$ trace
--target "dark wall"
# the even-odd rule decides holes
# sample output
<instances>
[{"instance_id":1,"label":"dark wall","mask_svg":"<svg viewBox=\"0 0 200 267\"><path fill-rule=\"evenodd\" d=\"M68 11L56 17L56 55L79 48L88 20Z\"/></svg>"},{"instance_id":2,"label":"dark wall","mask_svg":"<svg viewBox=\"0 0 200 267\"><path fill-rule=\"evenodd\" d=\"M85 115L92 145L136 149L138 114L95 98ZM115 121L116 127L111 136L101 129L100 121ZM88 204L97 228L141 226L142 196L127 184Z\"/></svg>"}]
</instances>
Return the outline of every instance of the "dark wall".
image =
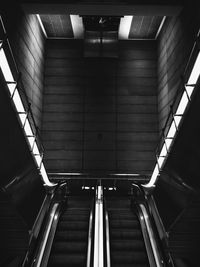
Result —
<instances>
[{"instance_id":1,"label":"dark wall","mask_svg":"<svg viewBox=\"0 0 200 267\"><path fill-rule=\"evenodd\" d=\"M157 142L157 101L156 90L157 86L156 45L155 41L119 41L119 57L114 59L104 58L83 58L83 42L75 40L48 40L46 53L45 76L44 108L43 125L43 138L46 151L45 161L48 171L63 172L77 171L96 172L151 173L155 162L154 153Z\"/></svg>"},{"instance_id":2,"label":"dark wall","mask_svg":"<svg viewBox=\"0 0 200 267\"><path fill-rule=\"evenodd\" d=\"M10 260L15 257L19 257L19 262L23 257L29 245L29 232L32 228L37 215L45 195L45 191L43 187L42 182L35 164L32 158L20 125L18 121L15 113L3 79L2 73L0 73L0 119L1 123L0 142L1 151L0 158L1 165L0 174L0 234L1 238L0 243L0 249L2 253L0 263L1 266L8 266L7 260Z\"/></svg>"},{"instance_id":3,"label":"dark wall","mask_svg":"<svg viewBox=\"0 0 200 267\"><path fill-rule=\"evenodd\" d=\"M44 59L44 50L45 38L38 21L36 15L24 15L18 6L6 11L3 14L3 18L13 52L19 71L23 75L21 75L25 90L27 94L33 113L35 120L40 130L41 128L42 113L43 95L43 81Z\"/></svg>"},{"instance_id":4,"label":"dark wall","mask_svg":"<svg viewBox=\"0 0 200 267\"><path fill-rule=\"evenodd\" d=\"M170 106L172 103L177 90L181 89L182 83L182 79L188 58L197 34L199 25L198 18L198 12L199 8L195 9L194 4L189 6L185 6L180 15L176 17L168 17L165 22L161 32L159 36L158 43L158 101L159 123L159 130L161 131L164 125L170 110Z\"/></svg>"}]
</instances>

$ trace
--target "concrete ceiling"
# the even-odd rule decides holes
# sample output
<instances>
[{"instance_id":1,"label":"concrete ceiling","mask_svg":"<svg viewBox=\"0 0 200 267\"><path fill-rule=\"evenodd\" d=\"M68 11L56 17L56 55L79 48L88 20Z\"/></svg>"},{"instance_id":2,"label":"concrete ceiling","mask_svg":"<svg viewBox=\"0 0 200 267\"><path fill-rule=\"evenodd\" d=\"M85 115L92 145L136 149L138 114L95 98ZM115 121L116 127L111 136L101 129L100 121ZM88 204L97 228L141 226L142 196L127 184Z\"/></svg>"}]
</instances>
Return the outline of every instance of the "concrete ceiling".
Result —
<instances>
[{"instance_id":1,"label":"concrete ceiling","mask_svg":"<svg viewBox=\"0 0 200 267\"><path fill-rule=\"evenodd\" d=\"M105 16L104 17L98 16L88 16L83 18L77 15L57 14L43 14L39 16L44 27L47 37L52 38L73 38L82 39L84 35L84 31L87 30L88 25L91 25L91 29L98 31L99 29L98 25L102 26L102 31L107 31L115 29L118 33L119 39L133 40L134 39L155 39L162 25L163 20L164 16L127 16L123 17ZM98 24L100 20L104 21L102 25ZM79 32L79 35L76 33Z\"/></svg>"}]
</instances>

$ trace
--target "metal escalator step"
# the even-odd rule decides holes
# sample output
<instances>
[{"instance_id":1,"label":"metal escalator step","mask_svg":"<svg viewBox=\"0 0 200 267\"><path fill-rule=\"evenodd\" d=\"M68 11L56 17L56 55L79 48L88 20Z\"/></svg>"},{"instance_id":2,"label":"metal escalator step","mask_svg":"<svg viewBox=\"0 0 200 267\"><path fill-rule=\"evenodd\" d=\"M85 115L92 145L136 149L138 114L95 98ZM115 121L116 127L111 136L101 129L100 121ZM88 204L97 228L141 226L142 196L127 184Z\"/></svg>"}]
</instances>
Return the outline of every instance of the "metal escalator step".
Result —
<instances>
[{"instance_id":1,"label":"metal escalator step","mask_svg":"<svg viewBox=\"0 0 200 267\"><path fill-rule=\"evenodd\" d=\"M75 241L87 240L88 236L88 232L86 231L79 231L81 230L73 231L67 230L63 230L61 231L57 231L56 236L55 234L55 238L56 242L58 240L67 241L71 240L69 241L75 240L73 241L77 240Z\"/></svg>"},{"instance_id":2,"label":"metal escalator step","mask_svg":"<svg viewBox=\"0 0 200 267\"><path fill-rule=\"evenodd\" d=\"M68 253L78 253L82 252L86 253L87 249L87 242L80 242L62 241L54 241L52 249L53 253L63 253L61 252Z\"/></svg>"},{"instance_id":3,"label":"metal escalator step","mask_svg":"<svg viewBox=\"0 0 200 267\"><path fill-rule=\"evenodd\" d=\"M60 230L86 230L87 232L88 228L88 221L79 221L75 220L77 221L61 221L59 224L57 229Z\"/></svg>"},{"instance_id":4,"label":"metal escalator step","mask_svg":"<svg viewBox=\"0 0 200 267\"><path fill-rule=\"evenodd\" d=\"M148 261L146 253L141 251L123 252L125 251L121 252L117 251L116 253L112 252L111 253L111 261L114 263L134 263L147 263Z\"/></svg>"},{"instance_id":5,"label":"metal escalator step","mask_svg":"<svg viewBox=\"0 0 200 267\"><path fill-rule=\"evenodd\" d=\"M128 250L135 251L144 250L145 248L143 240L137 239L139 240L113 240L110 245L111 245L111 249L115 251L119 251L117 250L124 251L130 251Z\"/></svg>"},{"instance_id":6,"label":"metal escalator step","mask_svg":"<svg viewBox=\"0 0 200 267\"><path fill-rule=\"evenodd\" d=\"M111 229L119 228L128 229L135 229L140 228L140 224L139 224L138 220L127 220L120 219L116 220L110 220L110 225Z\"/></svg>"},{"instance_id":7,"label":"metal escalator step","mask_svg":"<svg viewBox=\"0 0 200 267\"><path fill-rule=\"evenodd\" d=\"M122 239L130 240L134 240L141 239L142 237L141 231L138 229L131 230L133 229L128 230L124 229L126 230L121 230L117 229L113 230L111 227L110 232L111 239L119 239L124 240Z\"/></svg>"},{"instance_id":8,"label":"metal escalator step","mask_svg":"<svg viewBox=\"0 0 200 267\"><path fill-rule=\"evenodd\" d=\"M56 254L58 253L54 254L52 253L50 257L50 261L49 262L48 267L57 267L64 266L62 267L66 266L75 267L82 267L86 265L86 253L84 254L77 253L68 255L62 254L64 253Z\"/></svg>"}]
</instances>

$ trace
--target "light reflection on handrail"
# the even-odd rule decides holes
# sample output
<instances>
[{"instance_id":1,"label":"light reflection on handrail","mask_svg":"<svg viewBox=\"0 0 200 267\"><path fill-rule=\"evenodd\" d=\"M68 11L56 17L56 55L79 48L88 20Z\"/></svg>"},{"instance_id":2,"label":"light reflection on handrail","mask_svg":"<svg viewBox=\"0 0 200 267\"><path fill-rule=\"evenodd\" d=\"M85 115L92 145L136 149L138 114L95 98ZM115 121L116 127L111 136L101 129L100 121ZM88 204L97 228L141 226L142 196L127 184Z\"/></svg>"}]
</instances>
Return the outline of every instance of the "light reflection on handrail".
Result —
<instances>
[{"instance_id":1,"label":"light reflection on handrail","mask_svg":"<svg viewBox=\"0 0 200 267\"><path fill-rule=\"evenodd\" d=\"M94 207L92 206L90 213L89 224L88 237L88 241L87 256L87 263L86 265L87 267L91 267L92 253L92 245L93 229L93 223L94 217L93 215L94 211Z\"/></svg>"}]
</instances>

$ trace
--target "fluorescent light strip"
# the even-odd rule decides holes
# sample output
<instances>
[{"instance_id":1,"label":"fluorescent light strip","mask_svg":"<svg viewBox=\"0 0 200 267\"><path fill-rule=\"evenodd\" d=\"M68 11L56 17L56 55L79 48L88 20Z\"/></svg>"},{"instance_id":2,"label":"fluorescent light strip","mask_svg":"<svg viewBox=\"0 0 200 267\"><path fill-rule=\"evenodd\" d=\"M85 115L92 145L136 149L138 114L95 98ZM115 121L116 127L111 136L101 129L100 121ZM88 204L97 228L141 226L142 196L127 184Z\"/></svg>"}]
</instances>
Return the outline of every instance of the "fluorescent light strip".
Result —
<instances>
[{"instance_id":1,"label":"fluorescent light strip","mask_svg":"<svg viewBox=\"0 0 200 267\"><path fill-rule=\"evenodd\" d=\"M133 16L125 16L120 19L119 31L118 38L122 40L127 40L129 38L129 34L131 26Z\"/></svg>"},{"instance_id":2,"label":"fluorescent light strip","mask_svg":"<svg viewBox=\"0 0 200 267\"><path fill-rule=\"evenodd\" d=\"M187 83L188 85L192 84L196 84L197 81L200 73L200 53L198 53L198 55L195 61L194 66L192 70L189 78Z\"/></svg>"},{"instance_id":3,"label":"fluorescent light strip","mask_svg":"<svg viewBox=\"0 0 200 267\"><path fill-rule=\"evenodd\" d=\"M16 87L17 85L12 74L6 55L3 48L1 46L0 51L0 67L7 85L8 90L15 107L26 137L31 150L33 149L32 154L34 158L38 168L40 168L41 166L40 173L44 182L47 186L54 186L54 184L49 181L46 171L42 162L42 158L39 151L38 147L36 143L34 145L34 135L29 121L27 117L26 111L17 88Z\"/></svg>"},{"instance_id":4,"label":"fluorescent light strip","mask_svg":"<svg viewBox=\"0 0 200 267\"><path fill-rule=\"evenodd\" d=\"M172 122L170 126L162 148L160 153L158 157L158 162L157 162L152 174L150 181L145 185L142 186L147 187L153 187L156 182L159 175L159 171L163 166L168 154L168 152L171 147L173 140L175 137L178 128L180 124L186 109L188 105L196 84L198 80L200 73L200 52L199 52L196 59L193 67L186 85L183 94L179 103Z\"/></svg>"},{"instance_id":5,"label":"fluorescent light strip","mask_svg":"<svg viewBox=\"0 0 200 267\"><path fill-rule=\"evenodd\" d=\"M74 36L75 39L83 39L84 37L84 31L83 22L82 18L78 15L70 15L71 22Z\"/></svg>"}]
</instances>

